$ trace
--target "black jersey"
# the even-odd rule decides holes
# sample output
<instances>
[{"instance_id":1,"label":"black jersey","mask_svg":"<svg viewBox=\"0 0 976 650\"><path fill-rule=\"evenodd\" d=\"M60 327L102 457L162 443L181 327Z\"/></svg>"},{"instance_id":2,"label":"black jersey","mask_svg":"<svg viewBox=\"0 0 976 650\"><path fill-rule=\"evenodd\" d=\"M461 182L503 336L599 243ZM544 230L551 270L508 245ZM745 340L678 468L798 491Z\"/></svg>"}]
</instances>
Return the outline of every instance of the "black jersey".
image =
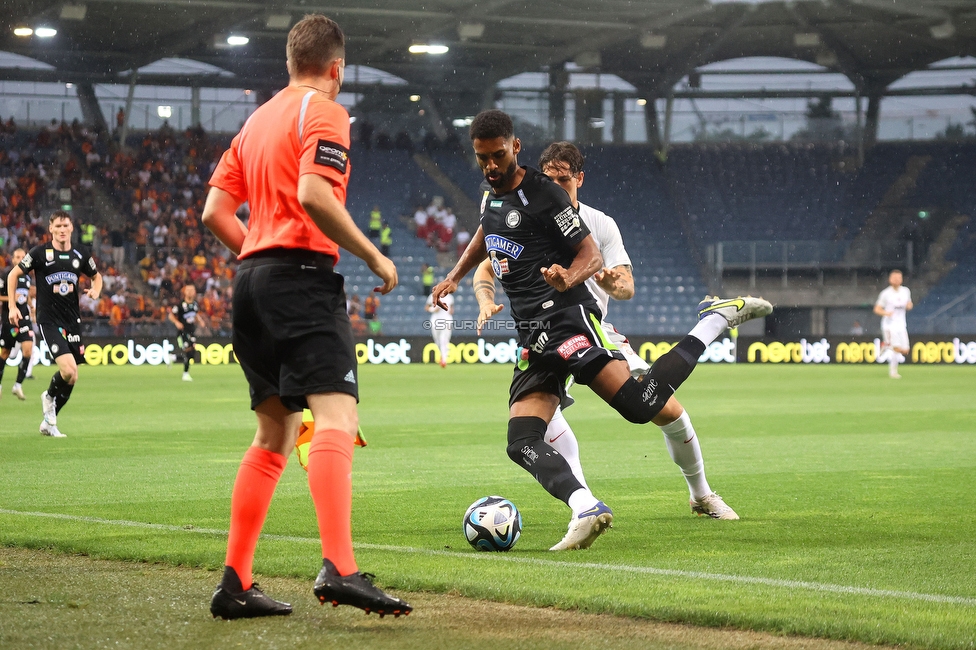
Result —
<instances>
[{"instance_id":1,"label":"black jersey","mask_svg":"<svg viewBox=\"0 0 976 650\"><path fill-rule=\"evenodd\" d=\"M590 233L571 203L568 194L547 176L530 167L525 167L525 176L517 188L497 196L486 181L482 183L481 223L492 268L510 299L512 316L518 321L536 320L572 305L587 304L599 311L591 292L582 284L561 293L546 282L540 270L556 263L568 269L576 256L575 247Z\"/></svg>"},{"instance_id":2,"label":"black jersey","mask_svg":"<svg viewBox=\"0 0 976 650\"><path fill-rule=\"evenodd\" d=\"M30 325L31 319L29 305L30 296L29 291L32 283L29 275L24 274L19 277L16 287L11 287L16 296L15 301L21 314L21 319L20 321L22 325ZM9 321L9 308L7 300L8 293L7 282L7 277L12 268L0 271L0 295L3 299L2 309L0 309L0 317L4 322Z\"/></svg>"},{"instance_id":3,"label":"black jersey","mask_svg":"<svg viewBox=\"0 0 976 650\"><path fill-rule=\"evenodd\" d=\"M182 301L172 308L172 312L183 325L182 335L191 336L195 334L195 328L196 318L199 311L199 307L196 301L190 302Z\"/></svg>"},{"instance_id":4,"label":"black jersey","mask_svg":"<svg viewBox=\"0 0 976 650\"><path fill-rule=\"evenodd\" d=\"M91 255L74 248L64 251L56 250L50 242L36 247L29 251L19 265L24 274L34 271L37 290L37 322L66 326L76 326L80 321L79 298L79 273L93 278L97 273L97 263Z\"/></svg>"}]
</instances>

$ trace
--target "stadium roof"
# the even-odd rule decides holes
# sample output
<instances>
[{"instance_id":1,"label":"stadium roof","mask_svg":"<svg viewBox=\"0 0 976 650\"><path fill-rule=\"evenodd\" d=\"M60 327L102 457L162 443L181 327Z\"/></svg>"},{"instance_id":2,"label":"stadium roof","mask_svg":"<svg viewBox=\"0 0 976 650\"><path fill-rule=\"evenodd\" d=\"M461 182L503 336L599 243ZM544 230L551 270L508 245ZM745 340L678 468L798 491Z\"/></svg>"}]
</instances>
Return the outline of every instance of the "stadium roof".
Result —
<instances>
[{"instance_id":1,"label":"stadium roof","mask_svg":"<svg viewBox=\"0 0 976 650\"><path fill-rule=\"evenodd\" d=\"M903 75L949 57L976 55L976 3L971 0L793 0L789 2L718 0L588 0L532 1L427 0L420 4L396 0L276 0L78 0L74 5L58 0L4 0L0 49L51 64L56 70L0 69L0 79L108 82L128 82L130 72L165 57L192 59L232 72L234 76L160 77L155 83L211 84L271 90L285 84L284 53L287 29L305 13L320 12L337 19L347 35L347 62L382 69L441 96L466 96L480 105L496 82L524 71L562 70L571 61L583 69L617 74L647 96L661 96L694 68L716 61L749 56L780 56L809 61L846 74L862 94L875 94ZM16 36L15 27L56 28L55 37ZM418 43L448 46L445 54L411 54L407 48ZM246 36L248 44L236 47L227 44L228 35Z\"/></svg>"}]
</instances>

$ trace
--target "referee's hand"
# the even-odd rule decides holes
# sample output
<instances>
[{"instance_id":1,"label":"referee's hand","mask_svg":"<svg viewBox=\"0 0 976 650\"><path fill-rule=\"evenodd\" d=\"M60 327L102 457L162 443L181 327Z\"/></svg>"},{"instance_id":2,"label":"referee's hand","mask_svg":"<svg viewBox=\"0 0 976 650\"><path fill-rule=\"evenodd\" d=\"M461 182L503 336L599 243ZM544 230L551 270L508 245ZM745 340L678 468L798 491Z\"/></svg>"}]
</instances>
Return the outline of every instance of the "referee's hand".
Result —
<instances>
[{"instance_id":1,"label":"referee's hand","mask_svg":"<svg viewBox=\"0 0 976 650\"><path fill-rule=\"evenodd\" d=\"M398 277L396 267L392 260L382 255L378 255L373 261L369 263L369 269L383 281L383 285L373 289L374 292L378 292L385 295L392 291L398 284Z\"/></svg>"}]
</instances>

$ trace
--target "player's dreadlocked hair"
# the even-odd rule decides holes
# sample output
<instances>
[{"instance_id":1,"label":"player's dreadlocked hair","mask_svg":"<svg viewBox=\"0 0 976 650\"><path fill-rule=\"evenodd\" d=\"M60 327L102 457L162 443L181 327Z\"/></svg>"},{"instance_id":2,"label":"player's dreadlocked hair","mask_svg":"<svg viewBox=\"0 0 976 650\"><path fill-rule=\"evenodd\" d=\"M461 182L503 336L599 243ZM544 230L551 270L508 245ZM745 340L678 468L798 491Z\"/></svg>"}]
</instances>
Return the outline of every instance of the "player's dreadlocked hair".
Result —
<instances>
[{"instance_id":1,"label":"player's dreadlocked hair","mask_svg":"<svg viewBox=\"0 0 976 650\"><path fill-rule=\"evenodd\" d=\"M540 170L544 170L546 166L558 162L568 165L569 169L571 175L575 176L583 170L584 161L584 157L576 146L569 142L565 141L551 143L544 151L539 158L538 167Z\"/></svg>"},{"instance_id":2,"label":"player's dreadlocked hair","mask_svg":"<svg viewBox=\"0 0 976 650\"><path fill-rule=\"evenodd\" d=\"M286 54L291 66L292 73L297 76L323 74L334 60L345 56L345 45L344 34L336 22L321 14L309 14L293 26L288 35L286 50Z\"/></svg>"},{"instance_id":3,"label":"player's dreadlocked hair","mask_svg":"<svg viewBox=\"0 0 976 650\"><path fill-rule=\"evenodd\" d=\"M514 126L512 120L507 114L500 110L493 109L483 111L476 116L472 122L469 132L472 141L476 139L487 140L512 137L514 134Z\"/></svg>"}]
</instances>

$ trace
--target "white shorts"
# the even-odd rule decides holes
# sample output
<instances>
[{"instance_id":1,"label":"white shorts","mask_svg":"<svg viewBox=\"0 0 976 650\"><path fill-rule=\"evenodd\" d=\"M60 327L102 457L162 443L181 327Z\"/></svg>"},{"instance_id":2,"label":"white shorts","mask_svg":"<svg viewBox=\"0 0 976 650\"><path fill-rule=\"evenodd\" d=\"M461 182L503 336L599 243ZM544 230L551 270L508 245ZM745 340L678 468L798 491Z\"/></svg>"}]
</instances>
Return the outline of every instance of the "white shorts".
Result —
<instances>
[{"instance_id":1,"label":"white shorts","mask_svg":"<svg viewBox=\"0 0 976 650\"><path fill-rule=\"evenodd\" d=\"M889 347L906 350L910 348L910 343L907 328L899 327L887 327L883 329L883 340Z\"/></svg>"},{"instance_id":2,"label":"white shorts","mask_svg":"<svg viewBox=\"0 0 976 650\"><path fill-rule=\"evenodd\" d=\"M612 324L604 322L601 325L609 340L617 346L624 355L626 359L632 375L635 378L645 374L649 371L650 365L636 353L625 336L615 330Z\"/></svg>"}]
</instances>

